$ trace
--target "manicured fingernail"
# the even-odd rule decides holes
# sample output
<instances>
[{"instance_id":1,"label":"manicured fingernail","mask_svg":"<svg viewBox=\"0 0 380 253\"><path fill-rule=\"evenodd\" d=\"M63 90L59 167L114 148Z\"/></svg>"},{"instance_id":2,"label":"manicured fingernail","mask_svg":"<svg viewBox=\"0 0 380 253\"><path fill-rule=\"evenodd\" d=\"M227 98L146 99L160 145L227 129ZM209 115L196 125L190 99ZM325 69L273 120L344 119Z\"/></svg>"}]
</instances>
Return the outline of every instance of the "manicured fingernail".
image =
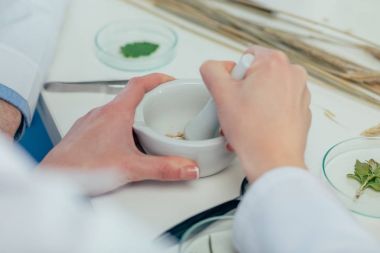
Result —
<instances>
[{"instance_id":1,"label":"manicured fingernail","mask_svg":"<svg viewBox=\"0 0 380 253\"><path fill-rule=\"evenodd\" d=\"M199 178L199 168L195 166L196 167L191 166L193 167L187 167L182 170L181 177L184 180L194 180Z\"/></svg>"},{"instance_id":2,"label":"manicured fingernail","mask_svg":"<svg viewBox=\"0 0 380 253\"><path fill-rule=\"evenodd\" d=\"M227 151L231 152L235 152L232 146L231 146L228 142L225 147L227 150Z\"/></svg>"}]
</instances>

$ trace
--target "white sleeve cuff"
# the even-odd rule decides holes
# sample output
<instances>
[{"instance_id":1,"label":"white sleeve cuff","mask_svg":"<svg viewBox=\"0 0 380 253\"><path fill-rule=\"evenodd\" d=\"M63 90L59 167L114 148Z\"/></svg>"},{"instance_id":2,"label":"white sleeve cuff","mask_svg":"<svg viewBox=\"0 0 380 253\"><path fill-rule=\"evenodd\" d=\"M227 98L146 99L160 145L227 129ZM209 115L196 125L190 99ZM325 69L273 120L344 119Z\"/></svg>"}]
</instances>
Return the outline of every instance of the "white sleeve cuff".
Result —
<instances>
[{"instance_id":1,"label":"white sleeve cuff","mask_svg":"<svg viewBox=\"0 0 380 253\"><path fill-rule=\"evenodd\" d=\"M303 169L292 167L285 167L275 169L265 174L254 183L245 195L236 214L234 228L234 243L240 253L265 252L290 252L294 253L303 252L313 253L326 252L345 252L374 252L378 250L379 244L365 231L357 224L350 214L327 188L323 186L322 182Z\"/></svg>"},{"instance_id":2,"label":"white sleeve cuff","mask_svg":"<svg viewBox=\"0 0 380 253\"><path fill-rule=\"evenodd\" d=\"M30 117L34 112L41 87L47 74L48 69L54 55L55 44L59 34L61 25L64 17L65 10L69 0L5 0L0 3L0 39L0 83L8 87L25 99L28 103Z\"/></svg>"},{"instance_id":3,"label":"white sleeve cuff","mask_svg":"<svg viewBox=\"0 0 380 253\"><path fill-rule=\"evenodd\" d=\"M29 102L38 100L35 98L31 99L32 90L34 87L35 83L38 79L38 65L32 61L27 57L21 53L11 48L4 45L0 44L0 66L2 66L0 72L0 83L6 86L11 89L22 97ZM30 108L33 108L33 104L29 103L28 106L29 106L28 111L25 116L30 122L31 116L31 112Z\"/></svg>"}]
</instances>

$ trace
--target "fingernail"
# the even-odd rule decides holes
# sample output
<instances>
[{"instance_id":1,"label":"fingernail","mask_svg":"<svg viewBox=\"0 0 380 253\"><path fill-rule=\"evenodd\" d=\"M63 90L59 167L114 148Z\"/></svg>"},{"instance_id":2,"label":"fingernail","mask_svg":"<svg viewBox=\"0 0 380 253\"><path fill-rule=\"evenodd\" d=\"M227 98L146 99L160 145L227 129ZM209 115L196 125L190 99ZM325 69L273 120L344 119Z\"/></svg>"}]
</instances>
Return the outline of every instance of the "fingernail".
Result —
<instances>
[{"instance_id":1,"label":"fingernail","mask_svg":"<svg viewBox=\"0 0 380 253\"><path fill-rule=\"evenodd\" d=\"M181 174L181 178L184 180L194 180L199 178L199 168L195 166L196 167L192 166L193 167L187 167L182 170Z\"/></svg>"},{"instance_id":2,"label":"fingernail","mask_svg":"<svg viewBox=\"0 0 380 253\"><path fill-rule=\"evenodd\" d=\"M228 143L225 145L226 150L233 153L235 152L232 146Z\"/></svg>"}]
</instances>

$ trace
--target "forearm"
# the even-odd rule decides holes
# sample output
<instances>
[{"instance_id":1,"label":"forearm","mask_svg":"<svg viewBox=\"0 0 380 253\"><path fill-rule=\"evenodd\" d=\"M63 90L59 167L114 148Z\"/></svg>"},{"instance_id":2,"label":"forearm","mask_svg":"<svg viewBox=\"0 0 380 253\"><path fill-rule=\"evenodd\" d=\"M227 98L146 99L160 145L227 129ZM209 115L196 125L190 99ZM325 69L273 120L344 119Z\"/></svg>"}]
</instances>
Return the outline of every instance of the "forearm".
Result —
<instances>
[{"instance_id":1,"label":"forearm","mask_svg":"<svg viewBox=\"0 0 380 253\"><path fill-rule=\"evenodd\" d=\"M0 0L0 98L10 102L21 111L26 125L30 124L35 110L41 87L45 80L47 72L54 55L56 43L60 30L68 0L35 0L31 1L19 0ZM20 40L20 34L22 34L22 40Z\"/></svg>"},{"instance_id":2,"label":"forearm","mask_svg":"<svg viewBox=\"0 0 380 253\"><path fill-rule=\"evenodd\" d=\"M20 112L17 108L5 101L1 99L0 100L0 131L13 138L19 127L21 123L22 117L21 113Z\"/></svg>"},{"instance_id":3,"label":"forearm","mask_svg":"<svg viewBox=\"0 0 380 253\"><path fill-rule=\"evenodd\" d=\"M345 253L352 252L376 252L380 245L355 222L351 216L324 187L319 181L302 169L292 168L279 168L265 174L253 185L244 198L237 212L234 231L235 243L240 253L257 252L274 252L291 253L306 252L312 253L323 252Z\"/></svg>"},{"instance_id":4,"label":"forearm","mask_svg":"<svg viewBox=\"0 0 380 253\"><path fill-rule=\"evenodd\" d=\"M144 227L144 224L136 220L136 217L129 215L123 210L109 206L101 212L94 212L89 204L88 200L81 191L81 187L77 185L69 178L57 173L35 170L34 165L30 158L0 134L0 188L0 215L1 219L0 232L0 252L29 252L48 253L55 252L86 253L131 252L158 253L167 251L160 251L148 242L153 241L156 235L149 227Z\"/></svg>"}]
</instances>

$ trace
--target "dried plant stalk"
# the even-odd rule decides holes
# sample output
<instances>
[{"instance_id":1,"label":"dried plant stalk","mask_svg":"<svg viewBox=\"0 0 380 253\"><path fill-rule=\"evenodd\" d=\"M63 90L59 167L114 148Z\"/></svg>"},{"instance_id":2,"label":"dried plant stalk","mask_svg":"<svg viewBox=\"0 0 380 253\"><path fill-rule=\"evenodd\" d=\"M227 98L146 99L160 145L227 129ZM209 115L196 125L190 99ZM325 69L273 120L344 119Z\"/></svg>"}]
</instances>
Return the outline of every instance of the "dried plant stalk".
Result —
<instances>
[{"instance_id":1,"label":"dried plant stalk","mask_svg":"<svg viewBox=\"0 0 380 253\"><path fill-rule=\"evenodd\" d=\"M380 122L379 124L375 126L368 129L367 129L361 133L362 136L369 137L375 137L380 136Z\"/></svg>"},{"instance_id":2,"label":"dried plant stalk","mask_svg":"<svg viewBox=\"0 0 380 253\"><path fill-rule=\"evenodd\" d=\"M361 46L361 48L369 53L377 59L380 60L380 50L379 48L371 47L373 46L363 45L359 45L360 48Z\"/></svg>"},{"instance_id":3,"label":"dried plant stalk","mask_svg":"<svg viewBox=\"0 0 380 253\"><path fill-rule=\"evenodd\" d=\"M299 28L316 33L319 36L312 35L296 34L298 33L286 32L288 34L298 38L304 39L308 39L317 40L329 43L361 49L365 52L371 55L376 59L380 60L380 47L374 43L352 34L327 25L323 23L315 21L289 13L271 8L266 7L260 4L253 1L247 0L224 0L225 2L234 4L240 6L244 8L248 7L252 9L251 10L263 15L288 23L298 28ZM360 41L365 44L358 44L343 38L339 38L334 35L328 34L314 28L306 24L322 27L340 34L342 34L347 37ZM283 18L283 16L292 18L297 20L298 22Z\"/></svg>"},{"instance_id":4,"label":"dried plant stalk","mask_svg":"<svg viewBox=\"0 0 380 253\"><path fill-rule=\"evenodd\" d=\"M283 22L289 23L299 28L303 28L310 31L317 32L319 35L326 36L330 39L336 39L340 42L346 42L343 44L350 45L356 47L363 47L361 46L369 47L371 52L373 48L374 50L380 50L380 45L361 37L346 31L341 30L323 23L300 16L284 11L277 9L271 8L264 6L260 3L250 0L224 0L225 2L232 3L246 7L250 8L254 11L263 13L265 12L267 16L270 14L271 18L280 20ZM321 31L316 29L311 26L316 26L324 28L334 32L359 41L365 45L362 45L355 43L350 42L342 38L339 38L335 36L330 34L328 35ZM297 21L291 21L282 17L284 16L295 20Z\"/></svg>"},{"instance_id":5,"label":"dried plant stalk","mask_svg":"<svg viewBox=\"0 0 380 253\"><path fill-rule=\"evenodd\" d=\"M316 78L366 101L374 104L380 107L380 99L377 97L380 93L380 73L311 45L281 30L267 27L253 21L243 19L223 10L210 5L202 1L196 0L155 0L154 3L159 7L171 13L219 33L243 45L258 44L268 47L277 48L286 52L292 61L306 67L310 74ZM273 13L263 10L259 10L266 15L270 15ZM214 1L206 1L209 3Z\"/></svg>"},{"instance_id":6,"label":"dried plant stalk","mask_svg":"<svg viewBox=\"0 0 380 253\"><path fill-rule=\"evenodd\" d=\"M167 137L179 140L186 140L185 136L183 132L179 132L175 134L166 134Z\"/></svg>"}]
</instances>

